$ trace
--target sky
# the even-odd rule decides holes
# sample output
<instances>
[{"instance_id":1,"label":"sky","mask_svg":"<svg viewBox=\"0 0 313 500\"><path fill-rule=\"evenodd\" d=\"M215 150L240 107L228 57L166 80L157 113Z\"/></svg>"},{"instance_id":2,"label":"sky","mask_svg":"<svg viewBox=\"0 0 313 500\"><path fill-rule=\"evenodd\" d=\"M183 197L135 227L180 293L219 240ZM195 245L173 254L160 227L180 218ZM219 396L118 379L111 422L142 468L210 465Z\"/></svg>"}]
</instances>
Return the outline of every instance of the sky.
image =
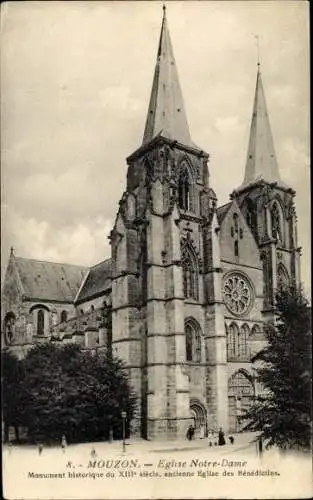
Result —
<instances>
[{"instance_id":1,"label":"sky","mask_svg":"<svg viewBox=\"0 0 313 500\"><path fill-rule=\"evenodd\" d=\"M108 236L113 225L119 201L126 186L127 165L125 159L141 145L153 76L162 17L162 3L157 1L143 2L8 2L1 5L1 79L2 251L2 276L12 245L17 256L75 264L92 265L110 256ZM301 266L305 292L310 295L309 82L308 1L180 2L168 1L167 16L192 140L210 154L210 181L220 204L227 203L231 191L243 181L257 70L257 45L255 34L259 37L261 71L281 178L296 191L299 243L303 247Z\"/></svg>"}]
</instances>

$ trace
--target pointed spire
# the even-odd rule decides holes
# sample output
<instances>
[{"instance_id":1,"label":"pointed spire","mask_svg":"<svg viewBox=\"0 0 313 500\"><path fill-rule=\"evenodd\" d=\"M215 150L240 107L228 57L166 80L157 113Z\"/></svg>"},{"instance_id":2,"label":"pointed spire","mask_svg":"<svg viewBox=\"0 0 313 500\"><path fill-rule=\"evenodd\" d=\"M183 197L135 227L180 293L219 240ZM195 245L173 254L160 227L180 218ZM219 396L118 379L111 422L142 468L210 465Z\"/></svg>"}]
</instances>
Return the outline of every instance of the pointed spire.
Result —
<instances>
[{"instance_id":1,"label":"pointed spire","mask_svg":"<svg viewBox=\"0 0 313 500\"><path fill-rule=\"evenodd\" d=\"M155 70L148 112L143 139L143 144L146 144L158 135L171 139L176 140L186 145L192 145L184 105L178 74L169 33L166 15L166 8L163 4L163 17Z\"/></svg>"},{"instance_id":2,"label":"pointed spire","mask_svg":"<svg viewBox=\"0 0 313 500\"><path fill-rule=\"evenodd\" d=\"M253 111L249 142L244 181L242 187L259 180L263 180L267 182L277 182L282 184L280 177L268 115L260 68L259 53L258 55L258 69Z\"/></svg>"}]
</instances>

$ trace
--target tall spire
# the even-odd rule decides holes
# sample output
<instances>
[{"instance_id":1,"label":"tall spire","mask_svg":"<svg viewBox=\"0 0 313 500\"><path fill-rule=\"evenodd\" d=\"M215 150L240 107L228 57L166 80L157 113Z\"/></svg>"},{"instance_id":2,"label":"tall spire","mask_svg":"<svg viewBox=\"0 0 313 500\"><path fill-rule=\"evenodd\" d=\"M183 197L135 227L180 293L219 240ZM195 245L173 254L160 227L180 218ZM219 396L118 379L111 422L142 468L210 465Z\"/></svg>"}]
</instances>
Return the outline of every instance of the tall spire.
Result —
<instances>
[{"instance_id":1,"label":"tall spire","mask_svg":"<svg viewBox=\"0 0 313 500\"><path fill-rule=\"evenodd\" d=\"M257 78L254 103L249 142L244 181L242 187L259 180L263 180L267 182L277 182L282 184L279 173L270 124L267 109L261 74L260 68L259 55L258 58L258 65Z\"/></svg>"},{"instance_id":2,"label":"tall spire","mask_svg":"<svg viewBox=\"0 0 313 500\"><path fill-rule=\"evenodd\" d=\"M186 145L192 145L184 105L182 93L180 85L169 32L166 15L166 8L163 4L163 17L155 70L144 134L143 141L144 145L158 135L171 139L176 140Z\"/></svg>"}]
</instances>

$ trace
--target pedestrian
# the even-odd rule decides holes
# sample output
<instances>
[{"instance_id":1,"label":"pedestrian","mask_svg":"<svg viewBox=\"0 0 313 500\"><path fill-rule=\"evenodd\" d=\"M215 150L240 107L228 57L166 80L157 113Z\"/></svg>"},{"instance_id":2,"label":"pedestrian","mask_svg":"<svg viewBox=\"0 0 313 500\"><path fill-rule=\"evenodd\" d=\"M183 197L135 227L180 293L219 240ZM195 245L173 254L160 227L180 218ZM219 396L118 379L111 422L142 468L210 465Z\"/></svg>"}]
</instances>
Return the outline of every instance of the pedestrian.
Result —
<instances>
[{"instance_id":1,"label":"pedestrian","mask_svg":"<svg viewBox=\"0 0 313 500\"><path fill-rule=\"evenodd\" d=\"M186 438L190 441L192 438L192 430L193 428L191 424L188 428L186 435Z\"/></svg>"},{"instance_id":2,"label":"pedestrian","mask_svg":"<svg viewBox=\"0 0 313 500\"><path fill-rule=\"evenodd\" d=\"M219 429L218 438L218 445L221 446L225 445L226 443L225 439L225 435L222 429L222 428Z\"/></svg>"},{"instance_id":3,"label":"pedestrian","mask_svg":"<svg viewBox=\"0 0 313 500\"><path fill-rule=\"evenodd\" d=\"M234 437L233 436L229 436L229 438L230 444L234 444Z\"/></svg>"},{"instance_id":4,"label":"pedestrian","mask_svg":"<svg viewBox=\"0 0 313 500\"><path fill-rule=\"evenodd\" d=\"M262 436L259 436L258 439L258 453L261 458L263 454L263 443Z\"/></svg>"},{"instance_id":5,"label":"pedestrian","mask_svg":"<svg viewBox=\"0 0 313 500\"><path fill-rule=\"evenodd\" d=\"M96 453L94 446L91 451L91 457L94 458L97 456Z\"/></svg>"},{"instance_id":6,"label":"pedestrian","mask_svg":"<svg viewBox=\"0 0 313 500\"><path fill-rule=\"evenodd\" d=\"M194 437L195 433L195 427L191 426L191 441Z\"/></svg>"},{"instance_id":7,"label":"pedestrian","mask_svg":"<svg viewBox=\"0 0 313 500\"><path fill-rule=\"evenodd\" d=\"M209 429L207 433L207 435L209 446L213 446L213 441L214 437L213 433L211 429Z\"/></svg>"},{"instance_id":8,"label":"pedestrian","mask_svg":"<svg viewBox=\"0 0 313 500\"><path fill-rule=\"evenodd\" d=\"M39 443L38 447L38 451L39 457L42 453L43 449L43 444L41 443Z\"/></svg>"},{"instance_id":9,"label":"pedestrian","mask_svg":"<svg viewBox=\"0 0 313 500\"><path fill-rule=\"evenodd\" d=\"M65 452L65 449L67 445L67 442L65 434L63 434L61 440L61 447L63 452Z\"/></svg>"}]
</instances>

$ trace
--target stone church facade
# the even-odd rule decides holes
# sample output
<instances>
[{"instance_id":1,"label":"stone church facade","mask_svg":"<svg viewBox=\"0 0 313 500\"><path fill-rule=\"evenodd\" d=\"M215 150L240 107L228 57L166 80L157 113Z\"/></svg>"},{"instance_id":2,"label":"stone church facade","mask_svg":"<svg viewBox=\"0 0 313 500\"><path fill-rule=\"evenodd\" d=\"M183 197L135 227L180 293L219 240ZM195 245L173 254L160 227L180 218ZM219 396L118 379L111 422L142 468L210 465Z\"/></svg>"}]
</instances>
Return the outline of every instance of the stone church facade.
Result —
<instances>
[{"instance_id":1,"label":"stone church facade","mask_svg":"<svg viewBox=\"0 0 313 500\"><path fill-rule=\"evenodd\" d=\"M210 183L209 154L192 143L166 18L164 10L155 71L142 146L128 157L127 187L120 201L114 226L110 234L111 258L89 268L16 257L12 248L3 288L2 309L2 348L12 350L21 358L34 344L48 341L57 343L76 342L93 351L110 349L126 363L138 401L136 415L131 427L135 435L151 439L184 437L189 424L195 424L197 432L222 429L233 432L240 430L239 416L260 389L254 382L252 357L264 344L263 324L273 318L274 293L280 283L300 283L300 251L298 247L294 193L280 178L267 110L260 68L258 64L257 78L244 181L231 194L228 204L220 206Z\"/></svg>"}]
</instances>

